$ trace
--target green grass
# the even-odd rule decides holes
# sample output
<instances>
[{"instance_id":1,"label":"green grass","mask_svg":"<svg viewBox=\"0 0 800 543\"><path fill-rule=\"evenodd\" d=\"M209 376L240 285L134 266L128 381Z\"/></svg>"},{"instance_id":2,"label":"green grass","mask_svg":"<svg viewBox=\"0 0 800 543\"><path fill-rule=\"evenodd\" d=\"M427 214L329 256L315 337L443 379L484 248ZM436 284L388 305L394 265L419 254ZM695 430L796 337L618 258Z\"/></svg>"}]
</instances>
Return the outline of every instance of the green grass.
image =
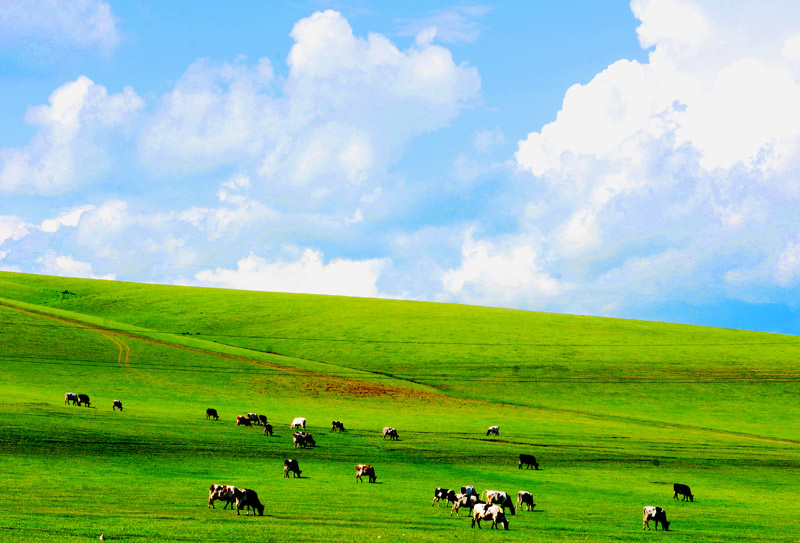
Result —
<instances>
[{"instance_id":1,"label":"green grass","mask_svg":"<svg viewBox=\"0 0 800 543\"><path fill-rule=\"evenodd\" d=\"M626 541L668 536L671 541L797 541L800 428L798 389L800 338L750 332L440 304L159 286L0 273L0 472L7 490L0 517L0 541L95 541L101 532L112 541L331 541L376 540L440 541L446 537L497 538L518 541ZM429 505L436 486L464 486L533 492L537 510L511 516L509 532L471 531L469 519ZM212 482L254 488L268 507L264 519L206 508L208 487ZM641 506L661 505L673 524L670 534L642 534ZM306 416L319 447L294 451L288 424L296 416ZM266 437L256 428L236 428L233 418L250 410L268 415L276 436ZM376 466L378 484L355 484L354 464L366 462ZM672 503L672 482L689 483L697 497L695 503ZM282 479L283 459L299 458L303 479ZM65 391L90 394L92 408L63 405ZM517 470L516 457L521 451L537 455L540 471ZM388 424L399 429L400 442L381 441L380 429ZM331 419L342 419L349 431L342 435L329 432ZM501 438L485 438L485 428L499 423ZM205 421L205 408L216 407L221 421ZM111 411L112 399L123 400L124 413Z\"/></svg>"}]
</instances>

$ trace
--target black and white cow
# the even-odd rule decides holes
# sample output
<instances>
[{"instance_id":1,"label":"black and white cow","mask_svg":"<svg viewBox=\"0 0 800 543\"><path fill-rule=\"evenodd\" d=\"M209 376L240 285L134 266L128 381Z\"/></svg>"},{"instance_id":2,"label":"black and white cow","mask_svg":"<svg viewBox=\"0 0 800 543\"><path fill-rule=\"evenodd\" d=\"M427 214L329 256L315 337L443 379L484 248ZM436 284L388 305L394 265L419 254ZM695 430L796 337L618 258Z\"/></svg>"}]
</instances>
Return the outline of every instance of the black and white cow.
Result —
<instances>
[{"instance_id":1,"label":"black and white cow","mask_svg":"<svg viewBox=\"0 0 800 543\"><path fill-rule=\"evenodd\" d=\"M345 429L342 421L341 421L336 420L332 421L332 426L331 431L335 431L338 430L341 432L345 431Z\"/></svg>"},{"instance_id":2,"label":"black and white cow","mask_svg":"<svg viewBox=\"0 0 800 543\"><path fill-rule=\"evenodd\" d=\"M512 515L515 515L515 509L513 501L510 495L504 491L484 490L481 494L486 496L485 500L488 505L496 504L504 508L509 508Z\"/></svg>"},{"instance_id":3,"label":"black and white cow","mask_svg":"<svg viewBox=\"0 0 800 543\"><path fill-rule=\"evenodd\" d=\"M362 477L367 476L370 483L375 483L377 478L375 473L374 466L360 464L356 466L356 478L357 482L363 482Z\"/></svg>"},{"instance_id":4,"label":"black and white cow","mask_svg":"<svg viewBox=\"0 0 800 543\"><path fill-rule=\"evenodd\" d=\"M284 463L284 478L288 478L291 471L295 478L300 477L302 472L299 468L298 460L294 459L286 459Z\"/></svg>"},{"instance_id":5,"label":"black and white cow","mask_svg":"<svg viewBox=\"0 0 800 543\"><path fill-rule=\"evenodd\" d=\"M114 411L118 408L121 412L123 410L122 403L120 400L113 400L112 406L112 410Z\"/></svg>"},{"instance_id":6,"label":"black and white cow","mask_svg":"<svg viewBox=\"0 0 800 543\"><path fill-rule=\"evenodd\" d=\"M313 437L310 433L302 432L295 432L293 435L293 443L295 449L299 446L305 449L308 445L317 446Z\"/></svg>"},{"instance_id":7,"label":"black and white cow","mask_svg":"<svg viewBox=\"0 0 800 543\"><path fill-rule=\"evenodd\" d=\"M459 508L465 507L472 511L477 504L483 504L478 495L474 493L468 494L460 493L456 495L456 499L451 510L450 517L455 512L457 517L459 515Z\"/></svg>"},{"instance_id":8,"label":"black and white cow","mask_svg":"<svg viewBox=\"0 0 800 543\"><path fill-rule=\"evenodd\" d=\"M534 503L533 498L531 493L527 491L520 491L519 490L516 505L517 510L522 506L524 511L526 505L528 511L532 511L536 504Z\"/></svg>"},{"instance_id":9,"label":"black and white cow","mask_svg":"<svg viewBox=\"0 0 800 543\"><path fill-rule=\"evenodd\" d=\"M478 504L473 508L472 528L475 528L476 522L480 530L480 520L493 520L490 529L495 529L499 523L507 530L509 529L509 525L502 508L496 505L484 504Z\"/></svg>"},{"instance_id":10,"label":"black and white cow","mask_svg":"<svg viewBox=\"0 0 800 543\"><path fill-rule=\"evenodd\" d=\"M67 392L66 394L65 392L65 399L64 403L67 404L75 405L79 405L78 400L78 395L74 393Z\"/></svg>"},{"instance_id":11,"label":"black and white cow","mask_svg":"<svg viewBox=\"0 0 800 543\"><path fill-rule=\"evenodd\" d=\"M219 420L219 417L216 409L210 408L209 407L206 411L206 420L210 419Z\"/></svg>"},{"instance_id":12,"label":"black and white cow","mask_svg":"<svg viewBox=\"0 0 800 543\"><path fill-rule=\"evenodd\" d=\"M290 429L300 428L305 429L306 427L306 419L301 417L298 417L294 419L290 426Z\"/></svg>"},{"instance_id":13,"label":"black and white cow","mask_svg":"<svg viewBox=\"0 0 800 543\"><path fill-rule=\"evenodd\" d=\"M237 416L236 419L236 425L239 426L246 426L251 427L252 425L251 420L246 416Z\"/></svg>"},{"instance_id":14,"label":"black and white cow","mask_svg":"<svg viewBox=\"0 0 800 543\"><path fill-rule=\"evenodd\" d=\"M265 435L273 436L273 427L271 424L267 423L265 425L264 423L263 431Z\"/></svg>"},{"instance_id":15,"label":"black and white cow","mask_svg":"<svg viewBox=\"0 0 800 543\"><path fill-rule=\"evenodd\" d=\"M499 436L499 426L491 426L487 429L486 436L493 435Z\"/></svg>"},{"instance_id":16,"label":"black and white cow","mask_svg":"<svg viewBox=\"0 0 800 543\"><path fill-rule=\"evenodd\" d=\"M78 404L79 406L83 404L87 407L90 407L90 399L88 395L84 394L78 394Z\"/></svg>"},{"instance_id":17,"label":"black and white cow","mask_svg":"<svg viewBox=\"0 0 800 543\"><path fill-rule=\"evenodd\" d=\"M539 469L539 464L536 459L533 455L525 454L519 454L519 461L518 468L522 469L523 465L526 465L526 469L530 469L532 465L536 471Z\"/></svg>"},{"instance_id":18,"label":"black and white cow","mask_svg":"<svg viewBox=\"0 0 800 543\"><path fill-rule=\"evenodd\" d=\"M432 506L435 504L440 506L439 499L445 499L448 506L456 501L456 492L451 489L440 488L436 488L433 499Z\"/></svg>"},{"instance_id":19,"label":"black and white cow","mask_svg":"<svg viewBox=\"0 0 800 543\"><path fill-rule=\"evenodd\" d=\"M250 489L241 489L235 488L234 491L235 502L236 502L237 515L239 515L241 509L246 508L246 515L249 515L249 509L253 508L254 514L257 510L259 516L263 516L264 505L260 501L256 492Z\"/></svg>"},{"instance_id":20,"label":"black and white cow","mask_svg":"<svg viewBox=\"0 0 800 543\"><path fill-rule=\"evenodd\" d=\"M399 438L398 434L396 429L392 427L385 427L384 426L382 436L383 434L383 439L385 440L387 436L392 440L398 440Z\"/></svg>"},{"instance_id":21,"label":"black and white cow","mask_svg":"<svg viewBox=\"0 0 800 543\"><path fill-rule=\"evenodd\" d=\"M655 529L658 530L658 525L660 523L664 531L668 531L670 522L667 521L665 512L662 508L655 506L645 506L643 509L643 530L646 526L648 530L650 530L649 521L651 520L655 521Z\"/></svg>"},{"instance_id":22,"label":"black and white cow","mask_svg":"<svg viewBox=\"0 0 800 543\"><path fill-rule=\"evenodd\" d=\"M211 484L209 494L208 508L214 508L214 501L224 501L226 503L223 509L225 509L230 505L232 510L235 499L234 492L237 487L230 485Z\"/></svg>"},{"instance_id":23,"label":"black and white cow","mask_svg":"<svg viewBox=\"0 0 800 543\"><path fill-rule=\"evenodd\" d=\"M687 498L693 502L693 494L692 494L689 486L684 484L676 483L673 485L674 491L673 499L677 500L679 495L683 496L682 497L681 501L685 501Z\"/></svg>"},{"instance_id":24,"label":"black and white cow","mask_svg":"<svg viewBox=\"0 0 800 543\"><path fill-rule=\"evenodd\" d=\"M260 422L259 415L255 413L247 413L246 416L250 421L251 423L256 425L260 425Z\"/></svg>"}]
</instances>

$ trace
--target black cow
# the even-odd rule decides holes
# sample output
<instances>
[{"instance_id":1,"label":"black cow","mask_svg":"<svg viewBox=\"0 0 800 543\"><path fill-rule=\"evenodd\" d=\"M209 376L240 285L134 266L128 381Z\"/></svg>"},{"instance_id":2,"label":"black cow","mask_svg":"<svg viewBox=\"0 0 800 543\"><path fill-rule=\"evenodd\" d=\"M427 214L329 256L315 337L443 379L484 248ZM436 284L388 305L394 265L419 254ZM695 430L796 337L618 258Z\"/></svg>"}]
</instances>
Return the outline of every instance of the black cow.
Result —
<instances>
[{"instance_id":1,"label":"black cow","mask_svg":"<svg viewBox=\"0 0 800 543\"><path fill-rule=\"evenodd\" d=\"M536 459L533 455L523 454L519 454L519 461L518 468L521 469L524 463L526 465L526 469L530 469L531 466L534 466L534 469L537 470L539 469L539 465Z\"/></svg>"},{"instance_id":2,"label":"black cow","mask_svg":"<svg viewBox=\"0 0 800 543\"><path fill-rule=\"evenodd\" d=\"M295 478L301 476L301 471L299 468L298 461L295 459L286 459L284 462L284 478L289 478L289 472L293 473Z\"/></svg>"},{"instance_id":3,"label":"black cow","mask_svg":"<svg viewBox=\"0 0 800 543\"><path fill-rule=\"evenodd\" d=\"M273 427L271 424L267 423L264 426L263 430L264 434L271 436L273 435Z\"/></svg>"},{"instance_id":4,"label":"black cow","mask_svg":"<svg viewBox=\"0 0 800 543\"><path fill-rule=\"evenodd\" d=\"M262 426L267 424L267 419L266 415L258 415L258 423Z\"/></svg>"},{"instance_id":5,"label":"black cow","mask_svg":"<svg viewBox=\"0 0 800 543\"><path fill-rule=\"evenodd\" d=\"M249 508L253 508L254 512L257 511L259 516L263 516L264 505L260 501L256 492L250 489L242 489L234 488L234 496L236 501L237 515L239 515L242 508L248 508L246 514L249 514Z\"/></svg>"},{"instance_id":6,"label":"black cow","mask_svg":"<svg viewBox=\"0 0 800 543\"><path fill-rule=\"evenodd\" d=\"M684 484L676 483L673 485L674 491L673 499L677 500L679 495L683 496L682 497L681 501L685 501L688 497L693 503L693 494L692 494L689 486Z\"/></svg>"},{"instance_id":7,"label":"black cow","mask_svg":"<svg viewBox=\"0 0 800 543\"><path fill-rule=\"evenodd\" d=\"M246 416L237 416L236 421L236 425L239 426L241 425L250 427L251 426L252 426L251 420Z\"/></svg>"},{"instance_id":8,"label":"black cow","mask_svg":"<svg viewBox=\"0 0 800 543\"><path fill-rule=\"evenodd\" d=\"M114 410L119 409L121 412L123 409L122 404L120 400L113 400L112 406L112 410Z\"/></svg>"},{"instance_id":9,"label":"black cow","mask_svg":"<svg viewBox=\"0 0 800 543\"><path fill-rule=\"evenodd\" d=\"M78 404L79 406L83 404L87 407L90 407L90 399L88 395L84 394L78 394Z\"/></svg>"},{"instance_id":10,"label":"black cow","mask_svg":"<svg viewBox=\"0 0 800 543\"><path fill-rule=\"evenodd\" d=\"M306 432L297 432L293 434L293 440L294 448L300 447L305 448L309 445L316 446L315 440L311 434Z\"/></svg>"},{"instance_id":11,"label":"black cow","mask_svg":"<svg viewBox=\"0 0 800 543\"><path fill-rule=\"evenodd\" d=\"M439 499L446 499L446 505L450 506L450 502L455 503L456 499L457 499L455 490L450 489L440 488L436 488L432 504L432 506L435 504L440 506Z\"/></svg>"},{"instance_id":12,"label":"black cow","mask_svg":"<svg viewBox=\"0 0 800 543\"><path fill-rule=\"evenodd\" d=\"M336 431L337 429L342 432L346 430L345 429L342 421L333 420L335 421L332 421L332 427L331 431Z\"/></svg>"},{"instance_id":13,"label":"black cow","mask_svg":"<svg viewBox=\"0 0 800 543\"><path fill-rule=\"evenodd\" d=\"M662 508L655 506L645 506L643 509L643 530L646 526L650 531L649 522L651 520L655 521L655 529L658 530L659 522L660 523L664 531L668 531L670 522L667 521L665 512Z\"/></svg>"},{"instance_id":14,"label":"black cow","mask_svg":"<svg viewBox=\"0 0 800 543\"><path fill-rule=\"evenodd\" d=\"M216 409L210 408L209 407L206 411L206 420L210 419L219 420L219 417Z\"/></svg>"}]
</instances>

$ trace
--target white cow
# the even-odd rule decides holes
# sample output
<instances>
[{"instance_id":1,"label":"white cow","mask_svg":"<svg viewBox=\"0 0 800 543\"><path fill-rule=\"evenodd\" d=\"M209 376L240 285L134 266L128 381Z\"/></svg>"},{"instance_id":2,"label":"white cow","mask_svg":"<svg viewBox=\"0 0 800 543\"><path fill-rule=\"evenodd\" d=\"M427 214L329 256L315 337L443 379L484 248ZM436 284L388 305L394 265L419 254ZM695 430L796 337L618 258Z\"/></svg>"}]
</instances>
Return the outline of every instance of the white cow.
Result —
<instances>
[{"instance_id":1,"label":"white cow","mask_svg":"<svg viewBox=\"0 0 800 543\"><path fill-rule=\"evenodd\" d=\"M486 436L493 435L499 436L499 426L491 426L487 429Z\"/></svg>"},{"instance_id":2,"label":"white cow","mask_svg":"<svg viewBox=\"0 0 800 543\"><path fill-rule=\"evenodd\" d=\"M476 522L480 530L480 520L493 520L490 529L495 529L499 523L507 530L509 529L509 525L502 508L496 505L482 504L477 504L473 510L472 528L475 528Z\"/></svg>"},{"instance_id":3,"label":"white cow","mask_svg":"<svg viewBox=\"0 0 800 543\"><path fill-rule=\"evenodd\" d=\"M290 426L290 429L300 428L305 429L306 427L306 420L307 419L300 417L294 419Z\"/></svg>"}]
</instances>

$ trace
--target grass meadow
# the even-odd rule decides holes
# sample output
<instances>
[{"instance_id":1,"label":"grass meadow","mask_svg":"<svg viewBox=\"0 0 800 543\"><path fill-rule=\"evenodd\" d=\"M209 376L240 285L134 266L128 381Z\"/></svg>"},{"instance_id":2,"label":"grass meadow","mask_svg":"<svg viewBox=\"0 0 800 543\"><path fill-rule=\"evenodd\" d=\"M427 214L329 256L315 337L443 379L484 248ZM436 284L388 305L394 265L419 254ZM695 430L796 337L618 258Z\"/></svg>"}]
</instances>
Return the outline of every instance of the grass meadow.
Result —
<instances>
[{"instance_id":1,"label":"grass meadow","mask_svg":"<svg viewBox=\"0 0 800 543\"><path fill-rule=\"evenodd\" d=\"M0 472L6 492L0 506L0 542L96 541L102 532L110 541L440 541L447 539L537 541L800 541L800 338L784 335L441 304L201 289L0 273ZM448 507L431 507L434 488L472 484L479 490L531 491L537 508L510 516L510 531L471 530L468 514L450 517ZM219 483L255 489L266 506L264 518L207 508L208 486ZM641 507L661 505L672 524L668 533L642 531ZM318 447L294 450L288 425L295 416L306 417ZM235 416L250 412L266 414L275 431L271 438L256 428L235 427ZM689 483L695 495L694 503L672 501L672 482ZM375 465L377 484L354 482L357 462ZM518 470L516 458L522 451L537 456L541 470ZM283 479L283 460L297 457L304 477ZM66 391L91 395L90 408L63 404ZM396 426L400 441L381 440L382 426ZM344 420L347 433L330 433L332 419ZM218 409L220 421L205 420L207 407ZM487 426L500 425L500 437L485 437ZM111 411L114 398L123 401L124 412Z\"/></svg>"}]
</instances>

